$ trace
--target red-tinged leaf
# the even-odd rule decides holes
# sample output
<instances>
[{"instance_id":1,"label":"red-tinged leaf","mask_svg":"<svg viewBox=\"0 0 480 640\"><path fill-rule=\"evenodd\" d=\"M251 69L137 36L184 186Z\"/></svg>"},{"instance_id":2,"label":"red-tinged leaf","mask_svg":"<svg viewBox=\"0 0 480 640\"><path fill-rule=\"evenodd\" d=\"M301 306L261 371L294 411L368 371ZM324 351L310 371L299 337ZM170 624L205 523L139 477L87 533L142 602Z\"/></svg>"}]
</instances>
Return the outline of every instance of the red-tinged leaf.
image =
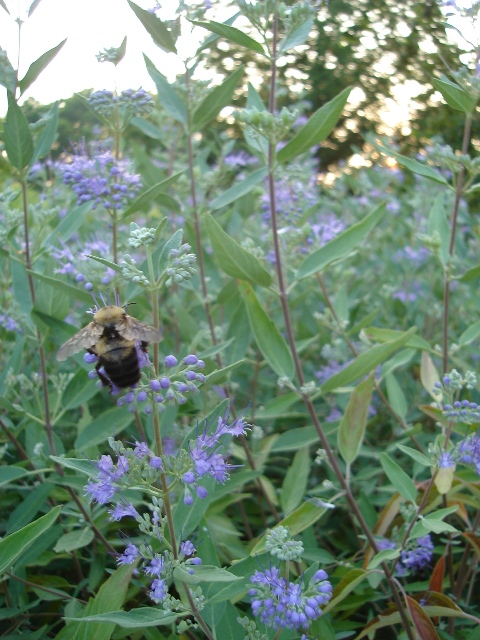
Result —
<instances>
[{"instance_id":1,"label":"red-tinged leaf","mask_svg":"<svg viewBox=\"0 0 480 640\"><path fill-rule=\"evenodd\" d=\"M441 593L443 590L443 582L445 574L445 557L446 556L442 555L437 562L434 568L429 584L430 590Z\"/></svg>"},{"instance_id":2,"label":"red-tinged leaf","mask_svg":"<svg viewBox=\"0 0 480 640\"><path fill-rule=\"evenodd\" d=\"M420 593L415 596L416 599L423 601L425 610L431 609L435 607L440 608L446 610L450 609L456 612L462 612L462 610L451 598L444 594L439 592L433 591L425 591L427 592Z\"/></svg>"},{"instance_id":3,"label":"red-tinged leaf","mask_svg":"<svg viewBox=\"0 0 480 640\"><path fill-rule=\"evenodd\" d=\"M409 612L415 628L421 640L439 640L439 637L431 620L426 614L419 603L411 597L406 596L406 601Z\"/></svg>"},{"instance_id":4,"label":"red-tinged leaf","mask_svg":"<svg viewBox=\"0 0 480 640\"><path fill-rule=\"evenodd\" d=\"M480 537L476 535L469 532L466 532L462 534L468 541L473 548L478 558L480 559Z\"/></svg>"}]
</instances>

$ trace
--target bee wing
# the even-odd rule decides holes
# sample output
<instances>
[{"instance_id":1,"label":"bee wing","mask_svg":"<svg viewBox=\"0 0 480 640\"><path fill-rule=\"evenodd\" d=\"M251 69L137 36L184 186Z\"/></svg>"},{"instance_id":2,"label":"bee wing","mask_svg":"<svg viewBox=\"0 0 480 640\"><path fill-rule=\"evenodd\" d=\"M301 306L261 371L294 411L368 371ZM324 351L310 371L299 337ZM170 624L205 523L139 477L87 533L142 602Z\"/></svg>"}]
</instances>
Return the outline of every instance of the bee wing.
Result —
<instances>
[{"instance_id":1,"label":"bee wing","mask_svg":"<svg viewBox=\"0 0 480 640\"><path fill-rule=\"evenodd\" d=\"M94 346L99 339L103 330L102 328L97 326L94 322L92 322L77 333L65 343L60 348L57 354L57 360L62 361L74 354L83 349L88 349Z\"/></svg>"},{"instance_id":2,"label":"bee wing","mask_svg":"<svg viewBox=\"0 0 480 640\"><path fill-rule=\"evenodd\" d=\"M160 331L151 326L139 321L132 317L127 315L121 324L118 328L118 331L122 337L128 340L137 340L156 343L161 341L162 335Z\"/></svg>"}]
</instances>

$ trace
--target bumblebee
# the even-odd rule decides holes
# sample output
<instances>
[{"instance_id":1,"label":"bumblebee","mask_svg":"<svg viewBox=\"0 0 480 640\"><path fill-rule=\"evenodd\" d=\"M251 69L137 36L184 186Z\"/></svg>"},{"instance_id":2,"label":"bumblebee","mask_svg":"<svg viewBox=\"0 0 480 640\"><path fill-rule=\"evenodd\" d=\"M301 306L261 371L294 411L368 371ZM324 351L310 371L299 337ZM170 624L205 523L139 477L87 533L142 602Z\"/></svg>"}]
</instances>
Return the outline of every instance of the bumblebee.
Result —
<instances>
[{"instance_id":1,"label":"bumblebee","mask_svg":"<svg viewBox=\"0 0 480 640\"><path fill-rule=\"evenodd\" d=\"M61 346L57 354L57 360L62 361L84 348L89 353L98 357L98 361L96 367L97 373L103 385L112 388L112 384L120 388L131 387L139 381L142 356L147 353L148 342L158 342L162 339L160 331L128 315L123 307L111 305L99 309L94 313L92 321Z\"/></svg>"}]
</instances>

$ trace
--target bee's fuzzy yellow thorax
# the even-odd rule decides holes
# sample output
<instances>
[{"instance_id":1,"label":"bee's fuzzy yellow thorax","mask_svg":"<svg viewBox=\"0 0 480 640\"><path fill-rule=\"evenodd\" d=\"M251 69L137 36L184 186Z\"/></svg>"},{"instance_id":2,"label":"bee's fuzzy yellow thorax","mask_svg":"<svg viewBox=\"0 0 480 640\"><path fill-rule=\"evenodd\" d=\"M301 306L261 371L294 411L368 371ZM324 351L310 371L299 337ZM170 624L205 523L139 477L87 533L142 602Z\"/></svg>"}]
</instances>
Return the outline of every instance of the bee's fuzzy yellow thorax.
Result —
<instances>
[{"instance_id":1,"label":"bee's fuzzy yellow thorax","mask_svg":"<svg viewBox=\"0 0 480 640\"><path fill-rule=\"evenodd\" d=\"M125 316L125 312L124 308L114 305L110 305L98 310L94 315L94 322L101 325L118 322Z\"/></svg>"}]
</instances>

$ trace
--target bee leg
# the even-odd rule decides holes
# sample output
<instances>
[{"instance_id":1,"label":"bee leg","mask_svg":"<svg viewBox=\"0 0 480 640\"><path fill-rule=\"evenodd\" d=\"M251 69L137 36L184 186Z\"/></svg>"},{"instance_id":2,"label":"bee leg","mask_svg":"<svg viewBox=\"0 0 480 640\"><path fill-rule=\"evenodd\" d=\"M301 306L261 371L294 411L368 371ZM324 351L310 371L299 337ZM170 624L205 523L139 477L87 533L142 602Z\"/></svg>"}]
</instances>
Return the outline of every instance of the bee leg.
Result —
<instances>
[{"instance_id":1,"label":"bee leg","mask_svg":"<svg viewBox=\"0 0 480 640\"><path fill-rule=\"evenodd\" d=\"M111 393L113 389L110 379L100 371L101 364L99 360L96 365L96 371L99 378L103 386L109 388Z\"/></svg>"},{"instance_id":2,"label":"bee leg","mask_svg":"<svg viewBox=\"0 0 480 640\"><path fill-rule=\"evenodd\" d=\"M140 346L143 352L146 353L147 353L147 348L149 343L145 341L141 341Z\"/></svg>"}]
</instances>

